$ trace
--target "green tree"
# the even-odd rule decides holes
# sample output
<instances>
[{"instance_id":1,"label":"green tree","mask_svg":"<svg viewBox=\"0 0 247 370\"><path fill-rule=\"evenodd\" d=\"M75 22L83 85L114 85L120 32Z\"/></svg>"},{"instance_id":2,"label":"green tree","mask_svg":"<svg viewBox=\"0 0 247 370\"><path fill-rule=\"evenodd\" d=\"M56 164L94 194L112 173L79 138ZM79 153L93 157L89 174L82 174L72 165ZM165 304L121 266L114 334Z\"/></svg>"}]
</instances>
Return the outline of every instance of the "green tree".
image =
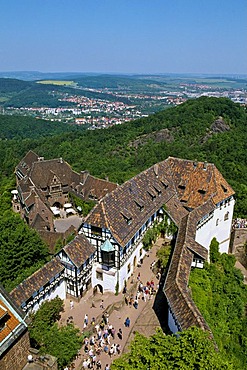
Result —
<instances>
[{"instance_id":1,"label":"green tree","mask_svg":"<svg viewBox=\"0 0 247 370\"><path fill-rule=\"evenodd\" d=\"M73 324L69 324L65 326L58 326L57 322L60 318L60 315L63 310L63 301L58 297L52 300L44 302L38 311L30 317L31 321L30 328L29 327L31 344L35 347L39 349L42 354L48 353L58 358L58 365L59 369L63 369L66 365L70 364L75 357L82 344L82 337L78 328L75 328Z\"/></svg>"},{"instance_id":2,"label":"green tree","mask_svg":"<svg viewBox=\"0 0 247 370\"><path fill-rule=\"evenodd\" d=\"M192 290L192 296L194 301L209 325L212 331L217 344L224 357L234 364L234 370L241 370L245 368L246 360L247 346L246 308L247 302L247 289L243 282L243 276L240 270L234 268L236 260L234 256L225 254L217 255L217 249L216 247L217 263L206 264L204 269L192 269L189 284Z\"/></svg>"},{"instance_id":3,"label":"green tree","mask_svg":"<svg viewBox=\"0 0 247 370\"><path fill-rule=\"evenodd\" d=\"M134 369L141 370L145 369L160 370L170 370L179 369L188 370L195 369L202 370L223 369L228 370L233 369L232 365L222 357L220 353L216 351L213 341L209 338L209 334L198 328L193 327L176 335L164 335L162 331L158 329L157 333L149 338L147 338L137 333L131 344L129 353L125 354L111 364L111 370L130 370Z\"/></svg>"},{"instance_id":4,"label":"green tree","mask_svg":"<svg viewBox=\"0 0 247 370\"><path fill-rule=\"evenodd\" d=\"M35 230L30 229L20 217L19 215L12 213L12 211L5 211L0 220L0 279L5 288L9 290L13 288L12 281L21 275L26 278L28 275L25 276L25 271L30 272L29 269L35 266L38 268L43 264L48 261L49 255L48 249Z\"/></svg>"},{"instance_id":5,"label":"green tree","mask_svg":"<svg viewBox=\"0 0 247 370\"><path fill-rule=\"evenodd\" d=\"M219 259L220 258L219 245L218 240L217 242L216 238L213 238L210 244L210 262L213 263L217 262Z\"/></svg>"}]
</instances>

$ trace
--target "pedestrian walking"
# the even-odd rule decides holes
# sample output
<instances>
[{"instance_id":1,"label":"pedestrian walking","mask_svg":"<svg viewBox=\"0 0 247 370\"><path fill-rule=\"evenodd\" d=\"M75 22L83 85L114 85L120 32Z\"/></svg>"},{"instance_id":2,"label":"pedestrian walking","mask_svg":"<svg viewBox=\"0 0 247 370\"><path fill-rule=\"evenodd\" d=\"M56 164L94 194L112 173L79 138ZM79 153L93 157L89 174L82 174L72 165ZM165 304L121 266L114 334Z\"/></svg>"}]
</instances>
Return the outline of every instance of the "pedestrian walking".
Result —
<instances>
[{"instance_id":1,"label":"pedestrian walking","mask_svg":"<svg viewBox=\"0 0 247 370\"><path fill-rule=\"evenodd\" d=\"M100 304L100 309L104 309L104 300L102 300Z\"/></svg>"},{"instance_id":2,"label":"pedestrian walking","mask_svg":"<svg viewBox=\"0 0 247 370\"><path fill-rule=\"evenodd\" d=\"M105 370L110 370L110 366L107 364L106 363Z\"/></svg>"},{"instance_id":3,"label":"pedestrian walking","mask_svg":"<svg viewBox=\"0 0 247 370\"><path fill-rule=\"evenodd\" d=\"M127 317L124 324L125 324L125 327L130 327L130 319L131 318Z\"/></svg>"},{"instance_id":4,"label":"pedestrian walking","mask_svg":"<svg viewBox=\"0 0 247 370\"><path fill-rule=\"evenodd\" d=\"M123 337L122 329L120 328L117 334L118 337L121 341Z\"/></svg>"},{"instance_id":5,"label":"pedestrian walking","mask_svg":"<svg viewBox=\"0 0 247 370\"><path fill-rule=\"evenodd\" d=\"M88 316L89 315L85 314L84 319L84 329L88 324Z\"/></svg>"},{"instance_id":6,"label":"pedestrian walking","mask_svg":"<svg viewBox=\"0 0 247 370\"><path fill-rule=\"evenodd\" d=\"M120 344L117 344L116 349L118 355L119 355L121 351L121 347Z\"/></svg>"},{"instance_id":7,"label":"pedestrian walking","mask_svg":"<svg viewBox=\"0 0 247 370\"><path fill-rule=\"evenodd\" d=\"M136 298L133 305L136 310L138 307L138 300Z\"/></svg>"},{"instance_id":8,"label":"pedestrian walking","mask_svg":"<svg viewBox=\"0 0 247 370\"><path fill-rule=\"evenodd\" d=\"M96 370L100 370L101 368L101 362L99 359L96 363Z\"/></svg>"},{"instance_id":9,"label":"pedestrian walking","mask_svg":"<svg viewBox=\"0 0 247 370\"><path fill-rule=\"evenodd\" d=\"M74 307L74 303L71 299L70 301L70 309L73 309Z\"/></svg>"}]
</instances>

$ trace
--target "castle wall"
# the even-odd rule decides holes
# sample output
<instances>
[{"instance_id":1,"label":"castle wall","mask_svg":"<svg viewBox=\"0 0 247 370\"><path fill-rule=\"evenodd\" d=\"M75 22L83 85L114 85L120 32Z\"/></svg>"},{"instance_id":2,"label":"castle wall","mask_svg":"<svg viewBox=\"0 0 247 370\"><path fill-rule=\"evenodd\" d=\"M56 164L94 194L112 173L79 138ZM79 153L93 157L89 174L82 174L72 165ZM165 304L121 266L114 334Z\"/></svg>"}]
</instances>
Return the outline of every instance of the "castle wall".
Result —
<instances>
[{"instance_id":1,"label":"castle wall","mask_svg":"<svg viewBox=\"0 0 247 370\"><path fill-rule=\"evenodd\" d=\"M17 340L8 350L8 351L4 353L0 359L0 369L3 370L22 370L25 365L26 365L27 361L27 357L29 353L30 344L28 331L26 330L22 337Z\"/></svg>"},{"instance_id":2,"label":"castle wall","mask_svg":"<svg viewBox=\"0 0 247 370\"><path fill-rule=\"evenodd\" d=\"M209 251L210 244L213 238L215 237L219 243L219 251L222 253L228 253L230 241L231 229L232 222L233 212L235 201L232 197L229 201L223 202L216 207L213 212L203 219L201 223L197 227L195 240Z\"/></svg>"}]
</instances>

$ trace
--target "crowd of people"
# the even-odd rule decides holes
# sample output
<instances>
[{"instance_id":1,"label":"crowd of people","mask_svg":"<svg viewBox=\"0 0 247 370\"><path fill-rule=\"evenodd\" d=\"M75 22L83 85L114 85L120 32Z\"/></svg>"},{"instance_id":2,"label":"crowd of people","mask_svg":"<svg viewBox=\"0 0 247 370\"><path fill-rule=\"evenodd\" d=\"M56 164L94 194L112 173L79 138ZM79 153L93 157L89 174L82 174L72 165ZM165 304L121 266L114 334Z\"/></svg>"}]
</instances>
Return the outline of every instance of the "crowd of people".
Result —
<instances>
[{"instance_id":1,"label":"crowd of people","mask_svg":"<svg viewBox=\"0 0 247 370\"><path fill-rule=\"evenodd\" d=\"M127 289L127 284L123 289L124 302L128 308L127 309L125 318L119 317L117 318L122 319L121 323L112 325L110 321L110 316L106 309L104 299L100 300L96 307L94 299L92 302L90 308L97 308L96 313L100 309L101 313L100 316L92 317L85 313L84 318L82 316L82 332L87 335L84 339L82 350L78 351L78 358L80 358L80 365L82 369L106 370L110 370L110 366L113 360L120 355L126 344L126 338L128 338L131 330L132 317L136 318L135 310L142 309L145 302L154 299L154 297L159 288L159 284L155 283L156 279L151 279L144 283L140 272L130 281L130 284L136 283ZM149 265L152 272L159 281L161 274L159 268L157 273L155 261L154 261ZM70 310L74 310L74 303L71 299L69 303ZM74 322L73 316L69 316L67 319L67 323Z\"/></svg>"},{"instance_id":2,"label":"crowd of people","mask_svg":"<svg viewBox=\"0 0 247 370\"><path fill-rule=\"evenodd\" d=\"M102 365L100 357L103 352L109 356L109 362L111 362L113 357L121 353L121 345L120 343L123 338L123 332L121 328L118 329L118 332L109 322L109 315L106 310L102 315L102 319L100 323L96 325L94 316L91 320L91 324L94 328L92 336L90 338L86 337L84 339L84 349L85 357L82 363L83 369L102 369ZM84 329L88 324L88 316L89 315L85 314L84 321ZM130 327L130 319L127 317L124 323L126 327ZM104 370L110 370L109 364L105 364Z\"/></svg>"},{"instance_id":3,"label":"crowd of people","mask_svg":"<svg viewBox=\"0 0 247 370\"><path fill-rule=\"evenodd\" d=\"M121 342L123 338L123 333L122 328L116 329L109 322L109 315L106 310L102 315L102 319L100 323L96 323L93 316L90 322L94 329L91 338L85 337L84 342L84 349L85 357L82 363L83 369L95 369L97 370L102 369L102 365L100 357L103 352L109 356L109 364L113 358L121 353ZM156 293L157 288L153 280L149 281L144 285L140 278L140 272L137 277L137 282L138 282L136 294L128 294L127 288L123 289L126 306L138 309L139 301L142 300L145 302L153 298ZM130 318L128 315L123 323L126 328L130 328ZM84 319L84 330L89 324L88 314L85 314ZM110 369L110 365L106 364L104 370ZM99 308L103 308L103 300Z\"/></svg>"},{"instance_id":4,"label":"crowd of people","mask_svg":"<svg viewBox=\"0 0 247 370\"><path fill-rule=\"evenodd\" d=\"M247 228L247 219L242 219L238 218L234 220L233 221L233 228Z\"/></svg>"}]
</instances>

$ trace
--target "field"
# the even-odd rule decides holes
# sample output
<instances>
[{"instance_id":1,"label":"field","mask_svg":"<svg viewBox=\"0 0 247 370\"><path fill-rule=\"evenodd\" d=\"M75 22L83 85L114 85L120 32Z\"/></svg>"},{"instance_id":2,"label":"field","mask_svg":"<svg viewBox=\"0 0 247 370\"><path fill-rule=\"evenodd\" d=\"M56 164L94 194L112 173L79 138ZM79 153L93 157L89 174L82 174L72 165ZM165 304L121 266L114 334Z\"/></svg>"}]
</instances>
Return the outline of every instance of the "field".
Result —
<instances>
[{"instance_id":1,"label":"field","mask_svg":"<svg viewBox=\"0 0 247 370\"><path fill-rule=\"evenodd\" d=\"M36 83L53 85L64 86L68 86L72 87L77 85L78 84L73 81L59 80L44 80L40 81L36 81L38 82Z\"/></svg>"}]
</instances>

